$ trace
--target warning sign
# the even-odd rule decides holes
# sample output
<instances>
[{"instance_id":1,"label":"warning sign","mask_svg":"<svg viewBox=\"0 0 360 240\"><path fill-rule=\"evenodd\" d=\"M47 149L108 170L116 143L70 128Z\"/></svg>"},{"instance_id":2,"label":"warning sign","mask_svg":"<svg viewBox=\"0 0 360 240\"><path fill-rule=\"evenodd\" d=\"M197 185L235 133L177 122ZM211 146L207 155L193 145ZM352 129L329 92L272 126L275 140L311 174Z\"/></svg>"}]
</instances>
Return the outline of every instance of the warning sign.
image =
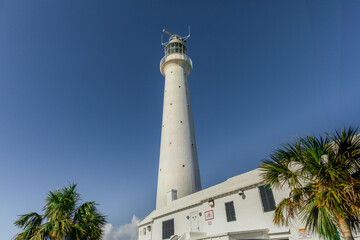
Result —
<instances>
[{"instance_id":1,"label":"warning sign","mask_svg":"<svg viewBox=\"0 0 360 240\"><path fill-rule=\"evenodd\" d=\"M311 236L309 232L304 228L302 229L298 229L298 233L299 239L311 239Z\"/></svg>"},{"instance_id":2,"label":"warning sign","mask_svg":"<svg viewBox=\"0 0 360 240\"><path fill-rule=\"evenodd\" d=\"M214 211L212 210L208 210L210 211L207 211L204 213L205 217L205 221L213 220L214 218Z\"/></svg>"}]
</instances>

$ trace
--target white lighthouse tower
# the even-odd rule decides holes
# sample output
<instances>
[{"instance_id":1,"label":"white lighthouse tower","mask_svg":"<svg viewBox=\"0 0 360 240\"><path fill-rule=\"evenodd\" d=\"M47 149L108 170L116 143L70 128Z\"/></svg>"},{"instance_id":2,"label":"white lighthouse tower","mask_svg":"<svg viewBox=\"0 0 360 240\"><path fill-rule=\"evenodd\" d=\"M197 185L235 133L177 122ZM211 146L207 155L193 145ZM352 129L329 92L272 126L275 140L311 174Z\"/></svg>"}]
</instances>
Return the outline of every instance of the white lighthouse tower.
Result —
<instances>
[{"instance_id":1,"label":"white lighthouse tower","mask_svg":"<svg viewBox=\"0 0 360 240\"><path fill-rule=\"evenodd\" d=\"M301 221L295 221L291 226L278 226L273 223L273 217L276 205L289 196L291 189L285 184L282 189L272 189L264 183L261 170L257 169L230 178L223 182L202 190L201 187L190 98L188 78L192 70L192 61L186 54L186 47L184 43L189 36L184 38L164 30L170 37L169 42L165 44L165 55L160 63L160 70L165 78L165 84L162 127L160 157L156 209L144 218L138 225L138 240L237 240L241 239L274 240L290 239L295 240L320 240L316 235L312 236Z\"/></svg>"},{"instance_id":2,"label":"white lighthouse tower","mask_svg":"<svg viewBox=\"0 0 360 240\"><path fill-rule=\"evenodd\" d=\"M201 190L201 185L197 152L193 120L191 107L188 77L191 73L193 67L191 59L186 55L187 49L184 44L190 35L184 38L164 30L162 31L171 36L169 42L165 44L165 54L160 63L160 70L165 79L162 127L159 166L157 193L156 210L166 206L172 201Z\"/></svg>"}]
</instances>

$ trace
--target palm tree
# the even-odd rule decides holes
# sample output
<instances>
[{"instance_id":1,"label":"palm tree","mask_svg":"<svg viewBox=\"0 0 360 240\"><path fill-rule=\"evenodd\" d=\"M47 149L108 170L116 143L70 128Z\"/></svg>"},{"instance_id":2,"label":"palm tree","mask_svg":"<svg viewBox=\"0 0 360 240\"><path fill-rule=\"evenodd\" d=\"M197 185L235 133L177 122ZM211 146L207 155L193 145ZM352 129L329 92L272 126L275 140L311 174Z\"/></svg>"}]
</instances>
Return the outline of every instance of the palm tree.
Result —
<instances>
[{"instance_id":1,"label":"palm tree","mask_svg":"<svg viewBox=\"0 0 360 240\"><path fill-rule=\"evenodd\" d=\"M81 205L77 205L80 199L80 195L76 191L76 184L74 184L55 191L50 191L45 201L45 205L43 209L45 213L42 215L36 213L32 213L21 215L19 219L14 223L17 227L22 228L22 231L14 237L14 240L96 240L100 239L102 234L102 228L106 221L105 216L99 213L96 207L96 202L86 202Z\"/></svg>"},{"instance_id":2,"label":"palm tree","mask_svg":"<svg viewBox=\"0 0 360 240\"><path fill-rule=\"evenodd\" d=\"M283 145L274 151L270 156L271 160L265 160L260 167L264 181L275 188L282 189L286 188L290 189L289 196L281 201L276 207L273 220L275 224L287 226L297 216L304 222L307 229L325 239L339 239L338 229L345 240L353 240L352 230L358 230L360 221L360 180L359 176L360 170L360 135L358 135L358 128L350 128L337 131L333 135L325 134L325 137L307 136Z\"/></svg>"}]
</instances>

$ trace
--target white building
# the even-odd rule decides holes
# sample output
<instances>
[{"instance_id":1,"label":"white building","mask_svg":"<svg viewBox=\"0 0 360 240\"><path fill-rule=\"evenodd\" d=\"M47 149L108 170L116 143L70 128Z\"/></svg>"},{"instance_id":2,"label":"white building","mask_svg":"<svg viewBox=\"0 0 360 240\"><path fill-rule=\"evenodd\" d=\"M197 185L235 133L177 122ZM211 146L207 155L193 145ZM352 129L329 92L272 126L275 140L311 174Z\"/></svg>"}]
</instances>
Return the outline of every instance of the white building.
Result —
<instances>
[{"instance_id":1,"label":"white building","mask_svg":"<svg viewBox=\"0 0 360 240\"><path fill-rule=\"evenodd\" d=\"M265 187L261 179L259 170L254 170L231 178L224 182L201 191L200 177L191 107L188 78L192 70L192 61L186 54L185 39L163 30L171 36L165 48L165 55L160 64L160 71L165 77L163 116L157 196L156 210L150 213L139 225L139 240L184 239L214 239L218 240L235 239L307 239L311 238L301 224L295 224L289 228L275 226L272 222L275 205L283 198L288 195L288 191L275 191Z\"/></svg>"},{"instance_id":2,"label":"white building","mask_svg":"<svg viewBox=\"0 0 360 240\"><path fill-rule=\"evenodd\" d=\"M224 182L214 186L173 201L169 201L166 207L155 210L143 220L139 225L139 240L158 240L171 238L170 236L175 235L181 239L214 239L218 240L233 239L304 239L309 237L300 224L292 227L282 228L275 226L272 222L274 206L289 192L269 190L265 188L259 176L260 170L254 170L249 172L233 177Z\"/></svg>"}]
</instances>

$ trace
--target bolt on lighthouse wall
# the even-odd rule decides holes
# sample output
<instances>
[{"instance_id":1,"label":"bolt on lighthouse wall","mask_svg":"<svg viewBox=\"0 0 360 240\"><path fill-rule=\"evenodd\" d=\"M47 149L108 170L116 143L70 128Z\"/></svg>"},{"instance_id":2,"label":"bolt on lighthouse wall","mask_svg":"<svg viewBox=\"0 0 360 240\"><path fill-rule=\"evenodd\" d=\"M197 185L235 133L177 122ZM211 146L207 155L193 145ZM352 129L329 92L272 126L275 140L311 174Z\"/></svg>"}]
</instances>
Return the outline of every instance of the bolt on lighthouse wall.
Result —
<instances>
[{"instance_id":1,"label":"bolt on lighthouse wall","mask_svg":"<svg viewBox=\"0 0 360 240\"><path fill-rule=\"evenodd\" d=\"M201 186L199 168L195 138L195 134L192 114L188 81L188 77L192 70L192 64L191 60L186 54L186 47L180 39L173 38L165 48L165 55L160 64L160 69L165 78L162 127L159 165L157 195L156 208L158 209L167 205L169 201L186 196L197 191L201 190ZM170 193L172 197L167 197Z\"/></svg>"}]
</instances>

